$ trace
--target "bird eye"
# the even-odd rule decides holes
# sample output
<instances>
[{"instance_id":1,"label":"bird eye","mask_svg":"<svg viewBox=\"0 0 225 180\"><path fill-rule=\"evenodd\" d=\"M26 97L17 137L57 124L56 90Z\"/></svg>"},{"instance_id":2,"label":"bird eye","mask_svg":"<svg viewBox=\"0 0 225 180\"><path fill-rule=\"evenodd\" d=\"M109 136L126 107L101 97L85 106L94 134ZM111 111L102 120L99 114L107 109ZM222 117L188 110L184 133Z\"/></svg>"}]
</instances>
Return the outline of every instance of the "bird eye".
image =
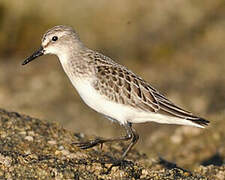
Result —
<instances>
[{"instance_id":1,"label":"bird eye","mask_svg":"<svg viewBox=\"0 0 225 180\"><path fill-rule=\"evenodd\" d=\"M58 37L57 36L53 36L52 39L52 41L57 41L58 39Z\"/></svg>"}]
</instances>

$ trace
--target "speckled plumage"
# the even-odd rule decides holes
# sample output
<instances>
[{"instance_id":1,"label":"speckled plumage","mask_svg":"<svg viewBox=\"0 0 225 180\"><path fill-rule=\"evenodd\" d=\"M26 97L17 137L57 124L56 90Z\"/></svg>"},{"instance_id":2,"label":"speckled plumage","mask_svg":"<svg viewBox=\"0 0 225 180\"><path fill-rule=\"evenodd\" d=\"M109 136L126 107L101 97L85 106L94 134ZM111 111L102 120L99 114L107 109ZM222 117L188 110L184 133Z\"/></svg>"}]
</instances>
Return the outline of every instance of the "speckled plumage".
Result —
<instances>
[{"instance_id":1,"label":"speckled plumage","mask_svg":"<svg viewBox=\"0 0 225 180\"><path fill-rule=\"evenodd\" d=\"M119 140L126 140L131 139L131 142L122 157L124 158L133 145L137 142L138 136L134 129L131 126L132 123L137 123L154 121L160 123L174 124L187 125L199 127L203 127L210 122L178 107L155 89L148 83L140 77L135 74L124 66L117 63L110 58L87 48L80 40L78 34L71 27L63 26L56 26L46 32L42 39L42 45L40 49L24 61L23 65L44 54L54 54L58 56L64 70L81 97L88 106L112 120L116 121L125 126L127 133L126 137L114 139L98 139L78 145L83 148L88 148L105 142Z\"/></svg>"}]
</instances>

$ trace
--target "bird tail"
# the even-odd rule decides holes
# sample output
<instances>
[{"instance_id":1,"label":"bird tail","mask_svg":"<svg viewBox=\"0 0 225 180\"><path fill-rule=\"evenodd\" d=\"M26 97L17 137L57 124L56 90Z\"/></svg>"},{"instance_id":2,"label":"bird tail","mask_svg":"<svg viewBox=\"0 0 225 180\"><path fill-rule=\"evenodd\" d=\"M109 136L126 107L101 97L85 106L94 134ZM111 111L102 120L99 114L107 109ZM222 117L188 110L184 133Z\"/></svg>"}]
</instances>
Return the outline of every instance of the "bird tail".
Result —
<instances>
[{"instance_id":1,"label":"bird tail","mask_svg":"<svg viewBox=\"0 0 225 180\"><path fill-rule=\"evenodd\" d=\"M210 122L208 120L198 117L195 118L197 119L190 118L192 119L188 118L186 119L189 120L198 125L202 126L203 129L206 125L207 127Z\"/></svg>"}]
</instances>

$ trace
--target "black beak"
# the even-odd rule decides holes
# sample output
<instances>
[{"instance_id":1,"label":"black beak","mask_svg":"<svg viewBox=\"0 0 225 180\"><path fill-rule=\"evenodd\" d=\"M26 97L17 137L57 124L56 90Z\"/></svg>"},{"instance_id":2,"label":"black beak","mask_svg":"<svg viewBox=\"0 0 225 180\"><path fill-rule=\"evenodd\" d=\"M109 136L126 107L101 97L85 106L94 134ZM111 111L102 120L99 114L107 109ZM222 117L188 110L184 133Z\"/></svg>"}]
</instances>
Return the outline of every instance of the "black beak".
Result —
<instances>
[{"instance_id":1,"label":"black beak","mask_svg":"<svg viewBox=\"0 0 225 180\"><path fill-rule=\"evenodd\" d=\"M25 65L38 57L43 55L44 53L43 47L41 46L38 50L34 52L31 56L24 60L25 61L21 64L24 65Z\"/></svg>"}]
</instances>

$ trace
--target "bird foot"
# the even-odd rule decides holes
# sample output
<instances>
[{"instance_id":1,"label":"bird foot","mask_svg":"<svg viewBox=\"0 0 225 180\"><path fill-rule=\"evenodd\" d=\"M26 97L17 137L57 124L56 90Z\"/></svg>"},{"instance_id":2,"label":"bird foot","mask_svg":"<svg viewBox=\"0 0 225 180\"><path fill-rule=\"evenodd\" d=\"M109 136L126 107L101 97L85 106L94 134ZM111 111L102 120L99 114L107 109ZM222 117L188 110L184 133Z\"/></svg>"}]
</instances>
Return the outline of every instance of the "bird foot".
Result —
<instances>
[{"instance_id":1,"label":"bird foot","mask_svg":"<svg viewBox=\"0 0 225 180\"><path fill-rule=\"evenodd\" d=\"M86 149L91 148L95 146L100 144L102 149L102 146L105 141L101 139L97 138L96 139L84 142L71 143L74 144L78 147L82 149Z\"/></svg>"}]
</instances>

